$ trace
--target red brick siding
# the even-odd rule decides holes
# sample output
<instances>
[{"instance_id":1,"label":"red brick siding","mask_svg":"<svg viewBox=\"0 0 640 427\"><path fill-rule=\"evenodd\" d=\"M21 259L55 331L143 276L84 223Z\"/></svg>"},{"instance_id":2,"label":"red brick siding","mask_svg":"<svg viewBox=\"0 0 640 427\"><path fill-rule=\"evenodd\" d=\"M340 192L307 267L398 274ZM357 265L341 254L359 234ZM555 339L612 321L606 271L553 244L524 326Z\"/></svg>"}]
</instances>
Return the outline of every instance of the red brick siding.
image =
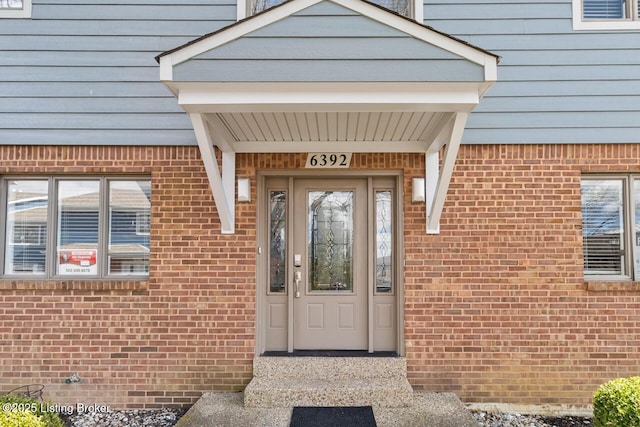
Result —
<instances>
[{"instance_id":1,"label":"red brick siding","mask_svg":"<svg viewBox=\"0 0 640 427\"><path fill-rule=\"evenodd\" d=\"M416 389L454 391L467 401L588 404L597 385L613 377L636 374L640 358L638 331L640 293L621 291L588 292L582 276L580 204L580 177L582 172L640 172L640 147L636 145L595 146L462 146L442 217L440 235L425 235L425 205L410 203L411 178L424 175L423 154L355 154L353 168L404 170L406 345L410 380ZM223 236L200 155L196 147L0 147L0 174L144 174L152 177L151 274L147 281L36 281L0 280L0 392L27 383L45 383L49 398L65 403L79 400L121 407L150 407L192 404L204 390L240 391L251 378L255 324L256 169L302 169L306 156L297 154L237 155L237 175L252 178L252 203L236 204L236 234ZM68 385L63 381L76 371L83 377L83 383Z\"/></svg>"},{"instance_id":2,"label":"red brick siding","mask_svg":"<svg viewBox=\"0 0 640 427\"><path fill-rule=\"evenodd\" d=\"M584 172L640 172L640 145L587 146L506 146L462 146L441 221L441 234L433 236L406 233L406 338L410 380L417 389L454 391L467 401L588 404L598 384L618 376L636 375L640 357L639 319L640 294L631 292L587 292L582 273L580 178ZM405 215L408 229L415 220L422 226L424 215Z\"/></svg>"}]
</instances>

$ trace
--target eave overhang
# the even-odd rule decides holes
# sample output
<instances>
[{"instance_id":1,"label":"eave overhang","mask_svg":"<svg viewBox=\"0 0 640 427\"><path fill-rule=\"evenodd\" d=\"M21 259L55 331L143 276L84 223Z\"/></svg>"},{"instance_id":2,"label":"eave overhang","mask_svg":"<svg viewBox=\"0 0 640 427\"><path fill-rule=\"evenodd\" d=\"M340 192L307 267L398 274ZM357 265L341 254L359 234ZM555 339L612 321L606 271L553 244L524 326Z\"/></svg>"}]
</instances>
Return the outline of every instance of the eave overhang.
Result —
<instances>
[{"instance_id":1,"label":"eave overhang","mask_svg":"<svg viewBox=\"0 0 640 427\"><path fill-rule=\"evenodd\" d=\"M190 115L219 213L223 233L234 233L235 153L310 152L404 152L425 153L426 159L427 233L438 233L440 217L467 117L497 78L497 56L452 37L361 0L293 0L158 56L161 79L177 98L179 104ZM279 51L262 53L251 46L260 35L293 16L310 15L322 7L322 15L333 10L345 10L368 25L376 25L389 34L394 43L404 43L425 56L396 74L376 73L372 64L382 69L395 63L395 53L376 52L374 59L352 61L348 58L325 58L321 61L289 54L289 49L281 48L287 58L277 57ZM219 168L214 146L222 151L222 172ZM329 62L331 70L315 71ZM313 40L313 33L305 39Z\"/></svg>"}]
</instances>

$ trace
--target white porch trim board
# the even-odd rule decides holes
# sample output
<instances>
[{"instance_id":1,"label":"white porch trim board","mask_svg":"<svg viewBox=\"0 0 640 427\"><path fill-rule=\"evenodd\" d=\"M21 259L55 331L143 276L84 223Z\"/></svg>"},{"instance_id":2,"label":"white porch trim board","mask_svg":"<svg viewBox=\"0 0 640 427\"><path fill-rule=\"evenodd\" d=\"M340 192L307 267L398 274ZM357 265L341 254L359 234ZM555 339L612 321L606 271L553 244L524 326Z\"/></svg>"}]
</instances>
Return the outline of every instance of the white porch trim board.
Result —
<instances>
[{"instance_id":1,"label":"white porch trim board","mask_svg":"<svg viewBox=\"0 0 640 427\"><path fill-rule=\"evenodd\" d=\"M431 149L425 153L425 175L426 197L426 230L427 234L439 234L440 230L440 218L444 208L444 204L446 196L448 190L466 122L468 117L468 113L457 113L441 131L437 138L439 143L433 144ZM440 149L444 144L446 146L442 163L442 167L440 167Z\"/></svg>"},{"instance_id":2,"label":"white porch trim board","mask_svg":"<svg viewBox=\"0 0 640 427\"><path fill-rule=\"evenodd\" d=\"M216 144L211 134L210 130L201 114L190 114L191 119L205 168L221 223L221 234L235 234L235 152L230 150L230 145L223 143ZM215 146L226 148L228 150L222 152L222 173L221 173L215 153Z\"/></svg>"}]
</instances>

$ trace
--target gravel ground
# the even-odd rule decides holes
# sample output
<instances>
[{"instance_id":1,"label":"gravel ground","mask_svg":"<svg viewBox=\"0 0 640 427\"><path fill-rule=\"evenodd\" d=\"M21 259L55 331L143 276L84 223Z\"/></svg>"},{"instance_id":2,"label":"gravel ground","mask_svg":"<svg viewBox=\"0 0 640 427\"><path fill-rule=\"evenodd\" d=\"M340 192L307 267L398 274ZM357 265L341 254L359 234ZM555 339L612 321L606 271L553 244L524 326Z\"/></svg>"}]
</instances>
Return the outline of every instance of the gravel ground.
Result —
<instances>
[{"instance_id":1,"label":"gravel ground","mask_svg":"<svg viewBox=\"0 0 640 427\"><path fill-rule=\"evenodd\" d=\"M481 427L592 427L592 419L587 417L572 416L554 417L536 416L516 414L498 413L475 411L471 411Z\"/></svg>"},{"instance_id":2,"label":"gravel ground","mask_svg":"<svg viewBox=\"0 0 640 427\"><path fill-rule=\"evenodd\" d=\"M94 413L88 412L63 417L67 427L173 427L186 410L182 409L163 409L161 410L142 410L112 411L105 413ZM471 411L480 427L592 427L592 418L575 416L549 417L478 411Z\"/></svg>"},{"instance_id":3,"label":"gravel ground","mask_svg":"<svg viewBox=\"0 0 640 427\"><path fill-rule=\"evenodd\" d=\"M129 410L102 412L91 412L77 413L67 416L62 416L67 427L173 427L186 410L182 409L168 409L158 410Z\"/></svg>"}]
</instances>

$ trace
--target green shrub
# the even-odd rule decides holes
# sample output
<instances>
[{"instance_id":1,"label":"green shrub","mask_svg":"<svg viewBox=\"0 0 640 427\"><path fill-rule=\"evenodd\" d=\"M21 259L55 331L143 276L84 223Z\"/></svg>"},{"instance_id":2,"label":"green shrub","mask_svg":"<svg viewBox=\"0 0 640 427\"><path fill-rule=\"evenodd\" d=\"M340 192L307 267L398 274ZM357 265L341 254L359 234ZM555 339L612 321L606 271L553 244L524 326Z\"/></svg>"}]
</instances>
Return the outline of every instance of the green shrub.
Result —
<instances>
[{"instance_id":1,"label":"green shrub","mask_svg":"<svg viewBox=\"0 0 640 427\"><path fill-rule=\"evenodd\" d=\"M42 427L64 427L64 423L58 414L49 409L51 405L23 395L17 395L12 394L8 395L0 396L0 404L3 410L0 410L0 416L8 414L12 419L8 419L0 418L0 426L4 427L5 425L9 426ZM25 414L34 415L36 424L30 424L31 417L27 416L19 419L15 417L23 417L21 414ZM11 424L13 422L18 424Z\"/></svg>"},{"instance_id":2,"label":"green shrub","mask_svg":"<svg viewBox=\"0 0 640 427\"><path fill-rule=\"evenodd\" d=\"M36 415L32 412L12 412L0 411L0 425L4 427L47 427L40 417Z\"/></svg>"},{"instance_id":3,"label":"green shrub","mask_svg":"<svg viewBox=\"0 0 640 427\"><path fill-rule=\"evenodd\" d=\"M628 378L618 378L601 385L595 393L593 401L594 411L594 427L640 427L640 377L630 377Z\"/></svg>"}]
</instances>

